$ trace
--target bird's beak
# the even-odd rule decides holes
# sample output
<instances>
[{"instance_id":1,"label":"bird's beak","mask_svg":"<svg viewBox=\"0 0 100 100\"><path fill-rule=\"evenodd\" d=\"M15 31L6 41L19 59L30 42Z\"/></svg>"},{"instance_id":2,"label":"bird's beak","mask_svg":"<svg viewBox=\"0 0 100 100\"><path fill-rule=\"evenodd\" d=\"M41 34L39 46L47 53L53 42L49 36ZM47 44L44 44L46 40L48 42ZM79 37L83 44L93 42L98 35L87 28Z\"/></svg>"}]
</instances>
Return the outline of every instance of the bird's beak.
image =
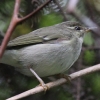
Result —
<instances>
[{"instance_id":1,"label":"bird's beak","mask_svg":"<svg viewBox=\"0 0 100 100\"><path fill-rule=\"evenodd\" d=\"M88 28L85 28L86 33L87 32L95 29L98 27L92 27Z\"/></svg>"}]
</instances>

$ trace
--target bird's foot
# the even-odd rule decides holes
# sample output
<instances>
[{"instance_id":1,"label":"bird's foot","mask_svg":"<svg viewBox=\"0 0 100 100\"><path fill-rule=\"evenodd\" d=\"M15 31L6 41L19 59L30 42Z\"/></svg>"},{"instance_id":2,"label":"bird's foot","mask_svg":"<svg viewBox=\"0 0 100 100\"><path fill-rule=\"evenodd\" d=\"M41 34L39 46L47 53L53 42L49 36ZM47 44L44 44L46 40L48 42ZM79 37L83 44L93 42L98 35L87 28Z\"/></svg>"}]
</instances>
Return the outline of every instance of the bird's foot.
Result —
<instances>
[{"instance_id":1,"label":"bird's foot","mask_svg":"<svg viewBox=\"0 0 100 100\"><path fill-rule=\"evenodd\" d=\"M67 83L71 83L71 77L65 74L60 74L61 79L62 78L64 78L69 82Z\"/></svg>"},{"instance_id":2,"label":"bird's foot","mask_svg":"<svg viewBox=\"0 0 100 100\"><path fill-rule=\"evenodd\" d=\"M40 86L42 86L44 90L45 94L48 89L49 91L49 87L44 83L40 83Z\"/></svg>"},{"instance_id":3,"label":"bird's foot","mask_svg":"<svg viewBox=\"0 0 100 100\"><path fill-rule=\"evenodd\" d=\"M45 93L49 88L44 82L38 75L32 68L29 68L32 73L37 79L40 83L40 86L42 86L44 90Z\"/></svg>"}]
</instances>

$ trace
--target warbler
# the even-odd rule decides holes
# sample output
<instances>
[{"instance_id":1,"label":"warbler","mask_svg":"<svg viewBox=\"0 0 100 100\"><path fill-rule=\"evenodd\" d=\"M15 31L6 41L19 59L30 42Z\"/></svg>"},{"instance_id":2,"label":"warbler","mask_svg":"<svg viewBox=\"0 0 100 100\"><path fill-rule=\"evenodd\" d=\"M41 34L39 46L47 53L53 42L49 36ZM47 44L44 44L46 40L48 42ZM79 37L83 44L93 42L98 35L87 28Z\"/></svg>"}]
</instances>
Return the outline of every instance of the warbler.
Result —
<instances>
[{"instance_id":1,"label":"warbler","mask_svg":"<svg viewBox=\"0 0 100 100\"><path fill-rule=\"evenodd\" d=\"M88 31L90 29L83 26L77 22L71 21L66 21L52 26L46 27L41 28L31 32L28 34L20 36L12 40L8 43L7 48L1 60L1 63L7 64L12 66L16 68L17 70L25 75L30 76L34 76L39 80L43 87L44 85L44 83L40 77L44 77L58 74L63 73L65 73L75 62L78 58L80 54L82 46L83 41L84 33Z\"/></svg>"}]
</instances>

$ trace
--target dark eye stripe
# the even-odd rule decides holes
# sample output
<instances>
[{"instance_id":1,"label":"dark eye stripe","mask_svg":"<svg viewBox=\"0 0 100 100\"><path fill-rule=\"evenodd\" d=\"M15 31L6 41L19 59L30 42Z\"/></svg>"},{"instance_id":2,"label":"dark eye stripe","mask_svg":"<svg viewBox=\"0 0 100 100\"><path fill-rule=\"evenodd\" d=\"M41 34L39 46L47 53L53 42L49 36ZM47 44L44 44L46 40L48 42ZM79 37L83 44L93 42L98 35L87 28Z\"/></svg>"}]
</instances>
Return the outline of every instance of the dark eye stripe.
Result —
<instances>
[{"instance_id":1,"label":"dark eye stripe","mask_svg":"<svg viewBox=\"0 0 100 100\"><path fill-rule=\"evenodd\" d=\"M76 30L80 30L82 29L78 26L76 26L75 28Z\"/></svg>"}]
</instances>

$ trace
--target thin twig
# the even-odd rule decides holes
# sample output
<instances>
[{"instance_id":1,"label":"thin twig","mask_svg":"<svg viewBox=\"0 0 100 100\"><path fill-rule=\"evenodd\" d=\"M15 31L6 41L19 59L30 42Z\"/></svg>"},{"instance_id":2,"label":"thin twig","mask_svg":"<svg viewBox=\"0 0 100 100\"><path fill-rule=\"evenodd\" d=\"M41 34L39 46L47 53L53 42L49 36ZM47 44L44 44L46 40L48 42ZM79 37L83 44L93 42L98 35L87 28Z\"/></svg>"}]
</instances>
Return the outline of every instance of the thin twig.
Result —
<instances>
[{"instance_id":1,"label":"thin twig","mask_svg":"<svg viewBox=\"0 0 100 100\"><path fill-rule=\"evenodd\" d=\"M19 8L20 4L20 0L16 0L13 14L9 27L4 38L0 47L0 58L1 58L7 46L8 42L9 41L12 34L14 30L17 25L18 24L26 20L31 17L45 6L51 1L53 0L49 0L44 3L44 4L39 7L34 11L26 16L22 18L18 18Z\"/></svg>"},{"instance_id":2,"label":"thin twig","mask_svg":"<svg viewBox=\"0 0 100 100\"><path fill-rule=\"evenodd\" d=\"M87 26L91 28L92 27L96 27L92 29L91 30L97 34L99 37L100 35L100 27L95 23L88 17L82 14L77 10L75 10L72 14L79 20Z\"/></svg>"},{"instance_id":3,"label":"thin twig","mask_svg":"<svg viewBox=\"0 0 100 100\"><path fill-rule=\"evenodd\" d=\"M60 10L60 11L63 16L65 21L67 21L68 20L66 14L61 6L58 1L59 0L54 0L54 1Z\"/></svg>"},{"instance_id":4,"label":"thin twig","mask_svg":"<svg viewBox=\"0 0 100 100\"><path fill-rule=\"evenodd\" d=\"M77 79L77 83L75 84L76 86L76 100L80 100L81 92L81 88L82 84L81 80L82 81L80 77ZM77 69L79 70L83 68L82 62L83 52L82 53L79 58L77 64Z\"/></svg>"},{"instance_id":5,"label":"thin twig","mask_svg":"<svg viewBox=\"0 0 100 100\"><path fill-rule=\"evenodd\" d=\"M80 12L78 9L75 9L72 11L71 12L67 9L67 12L70 12L70 14L71 14L75 17L86 26L91 28L92 26L92 29L91 30L96 33L96 35L100 36L100 27L88 17L84 15L81 13ZM93 29L93 27L94 27L94 28Z\"/></svg>"},{"instance_id":6,"label":"thin twig","mask_svg":"<svg viewBox=\"0 0 100 100\"><path fill-rule=\"evenodd\" d=\"M98 71L100 70L100 64L93 66L79 71L71 74L69 75L71 78L71 80L85 75L93 72ZM39 93L45 90L44 89L42 86L37 86L39 87L36 87L27 91L13 97L6 99L7 100L17 100L28 96L34 94ZM49 89L54 87L58 86L67 82L67 80L63 78L57 80L46 84L49 88Z\"/></svg>"},{"instance_id":7,"label":"thin twig","mask_svg":"<svg viewBox=\"0 0 100 100\"><path fill-rule=\"evenodd\" d=\"M76 91L77 89L76 93L77 92L76 96L76 100L80 100L80 96L81 92L80 89L81 91L81 80L82 79L78 78L76 86Z\"/></svg>"},{"instance_id":8,"label":"thin twig","mask_svg":"<svg viewBox=\"0 0 100 100\"><path fill-rule=\"evenodd\" d=\"M20 22L24 21L29 18L33 16L31 15L33 15L43 8L44 7L50 2L53 0L49 0L47 1L43 4L44 5L39 6L36 10L24 17L19 19Z\"/></svg>"},{"instance_id":9,"label":"thin twig","mask_svg":"<svg viewBox=\"0 0 100 100\"><path fill-rule=\"evenodd\" d=\"M100 27L94 22L92 21L94 20L92 20L88 17L84 15L81 13L80 12L77 8L78 7L76 7L78 2L80 1L78 0L69 0L67 8L66 7L66 12L71 14L75 17L81 22L85 24L84 25L88 26L89 27L96 27L94 29L90 29L97 34L99 37L100 35Z\"/></svg>"}]
</instances>

